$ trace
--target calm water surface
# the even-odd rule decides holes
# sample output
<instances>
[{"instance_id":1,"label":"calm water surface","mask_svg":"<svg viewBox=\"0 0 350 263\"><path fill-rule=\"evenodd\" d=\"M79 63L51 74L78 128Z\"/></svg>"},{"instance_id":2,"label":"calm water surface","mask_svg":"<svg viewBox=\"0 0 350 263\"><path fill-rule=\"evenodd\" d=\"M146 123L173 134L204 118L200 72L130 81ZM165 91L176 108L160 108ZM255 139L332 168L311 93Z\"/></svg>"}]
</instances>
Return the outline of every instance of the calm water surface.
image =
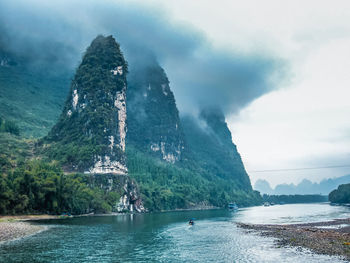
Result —
<instances>
[{"instance_id":1,"label":"calm water surface","mask_svg":"<svg viewBox=\"0 0 350 263\"><path fill-rule=\"evenodd\" d=\"M235 213L223 210L175 212L135 215L92 217L44 221L49 228L48 230L33 236L0 245L0 262L275 262L342 262L339 258L313 254L309 251L292 248L277 248L274 244L274 239L247 233L236 227L235 222L256 223L287 223L314 222L340 218L350 217L350 209L346 207L331 206L327 204L299 204L297 205L284 205L268 207L255 207L243 209ZM196 218L196 224L192 227L187 225L187 220L192 217Z\"/></svg>"}]
</instances>

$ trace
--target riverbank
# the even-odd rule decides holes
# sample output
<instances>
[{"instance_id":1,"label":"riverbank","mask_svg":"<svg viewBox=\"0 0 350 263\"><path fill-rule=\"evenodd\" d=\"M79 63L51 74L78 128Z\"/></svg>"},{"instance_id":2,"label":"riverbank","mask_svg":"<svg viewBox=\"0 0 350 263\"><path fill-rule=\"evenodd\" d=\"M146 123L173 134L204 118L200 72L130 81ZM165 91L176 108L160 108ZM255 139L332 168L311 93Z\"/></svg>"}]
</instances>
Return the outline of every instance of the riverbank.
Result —
<instances>
[{"instance_id":1,"label":"riverbank","mask_svg":"<svg viewBox=\"0 0 350 263\"><path fill-rule=\"evenodd\" d=\"M333 221L301 224L277 225L247 224L241 223L237 223L238 226L249 231L258 231L259 234L263 236L268 236L277 238L277 246L291 246L307 248L316 253L343 257L347 260L350 260L350 218L346 219L338 219Z\"/></svg>"},{"instance_id":2,"label":"riverbank","mask_svg":"<svg viewBox=\"0 0 350 263\"><path fill-rule=\"evenodd\" d=\"M34 234L38 233L47 229L47 227L39 225L32 224L28 222L14 221L8 221L4 222L0 222L0 243L26 237Z\"/></svg>"},{"instance_id":3,"label":"riverbank","mask_svg":"<svg viewBox=\"0 0 350 263\"><path fill-rule=\"evenodd\" d=\"M33 221L38 220L55 219L59 219L59 216L57 215L53 215L42 214L38 215L14 215L4 216L0 216L0 223L6 222L10 222L29 221L27 220Z\"/></svg>"},{"instance_id":4,"label":"riverbank","mask_svg":"<svg viewBox=\"0 0 350 263\"><path fill-rule=\"evenodd\" d=\"M44 231L49 227L37 224L33 224L27 221L33 221L53 219L60 219L60 216L52 215L47 215L22 215L4 216L0 216L0 244L7 241L11 241L29 236Z\"/></svg>"}]
</instances>

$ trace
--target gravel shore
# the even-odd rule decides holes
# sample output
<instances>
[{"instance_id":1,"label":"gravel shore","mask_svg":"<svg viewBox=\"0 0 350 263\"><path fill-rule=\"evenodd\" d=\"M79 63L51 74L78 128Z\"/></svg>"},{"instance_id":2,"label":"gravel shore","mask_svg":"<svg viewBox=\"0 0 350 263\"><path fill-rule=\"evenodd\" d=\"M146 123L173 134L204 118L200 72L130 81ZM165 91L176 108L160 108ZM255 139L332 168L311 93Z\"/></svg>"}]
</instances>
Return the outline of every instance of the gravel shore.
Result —
<instances>
[{"instance_id":1,"label":"gravel shore","mask_svg":"<svg viewBox=\"0 0 350 263\"><path fill-rule=\"evenodd\" d=\"M26 222L0 222L0 243L7 241L9 241L21 238L40 232L46 229L46 227L44 226L37 225Z\"/></svg>"},{"instance_id":2,"label":"gravel shore","mask_svg":"<svg viewBox=\"0 0 350 263\"><path fill-rule=\"evenodd\" d=\"M236 224L240 227L249 231L258 231L263 236L269 236L277 238L277 246L288 246L305 247L316 253L339 256L343 257L347 260L350 260L350 218L346 219L338 219L333 221L302 224L278 225L247 224L241 223Z\"/></svg>"}]
</instances>

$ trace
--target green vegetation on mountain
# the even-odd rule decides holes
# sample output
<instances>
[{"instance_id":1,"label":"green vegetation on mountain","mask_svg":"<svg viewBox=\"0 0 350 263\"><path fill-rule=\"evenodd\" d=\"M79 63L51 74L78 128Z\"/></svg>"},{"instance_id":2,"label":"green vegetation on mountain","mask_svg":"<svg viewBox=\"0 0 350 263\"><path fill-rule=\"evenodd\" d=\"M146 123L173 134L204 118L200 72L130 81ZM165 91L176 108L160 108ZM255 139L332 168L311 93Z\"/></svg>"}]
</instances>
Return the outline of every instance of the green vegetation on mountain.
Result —
<instances>
[{"instance_id":1,"label":"green vegetation on mountain","mask_svg":"<svg viewBox=\"0 0 350 263\"><path fill-rule=\"evenodd\" d=\"M69 82L70 74L57 74L48 69L40 71L20 64L12 64L4 66L0 66L0 113L2 117L9 121L13 121L18 125L20 133L27 137L40 137L46 135L47 133L56 122L63 104Z\"/></svg>"},{"instance_id":2,"label":"green vegetation on mountain","mask_svg":"<svg viewBox=\"0 0 350 263\"><path fill-rule=\"evenodd\" d=\"M124 154L117 144L110 145L111 138L117 142L120 136L118 129L118 109L115 104L117 99L118 93L126 89L126 82L127 64L122 55L119 45L112 36L106 37L98 36L91 44L87 50L72 82L70 91L60 118L56 124L45 138L40 140L41 154L49 158L49 160L56 160L64 166L65 170L83 172L92 166L96 161L97 156L103 156L110 152L111 160L122 160ZM122 74L114 75L110 71L117 68L120 67Z\"/></svg>"},{"instance_id":3,"label":"green vegetation on mountain","mask_svg":"<svg viewBox=\"0 0 350 263\"><path fill-rule=\"evenodd\" d=\"M68 212L74 214L78 214L94 212L100 213L111 212L121 195L114 191L105 191L99 187L90 185L90 176L81 174L64 174L57 163L50 163L38 161L27 161L12 171L7 175L2 174L0 177L0 214L15 214L42 213L59 214L63 212Z\"/></svg>"},{"instance_id":4,"label":"green vegetation on mountain","mask_svg":"<svg viewBox=\"0 0 350 263\"><path fill-rule=\"evenodd\" d=\"M151 56L146 63L140 63L134 67L129 76L128 101L128 116L127 153L129 173L138 183L147 207L156 210L210 206L224 207L229 203L234 201L242 206L261 204L261 198L259 193L252 190L249 178L234 144L223 114L217 110L203 110L200 122L206 122L206 128L199 127L197 119L188 117L180 120L174 96L170 88L168 79L164 71Z\"/></svg>"},{"instance_id":5,"label":"green vegetation on mountain","mask_svg":"<svg viewBox=\"0 0 350 263\"><path fill-rule=\"evenodd\" d=\"M32 157L33 144L34 144L33 140L28 139L24 139L18 136L8 133L0 133L0 171L2 175L7 175L11 171L17 167L22 164L28 159Z\"/></svg>"},{"instance_id":6,"label":"green vegetation on mountain","mask_svg":"<svg viewBox=\"0 0 350 263\"><path fill-rule=\"evenodd\" d=\"M200 167L208 173L216 176L224 180L234 188L249 192L252 192L252 189L249 178L245 170L243 163L235 145L232 142L231 133L228 128L223 113L217 109L207 109L203 111L198 119L188 116L182 118L182 122L185 134L186 141L190 150L187 159L192 158L198 165Z\"/></svg>"},{"instance_id":7,"label":"green vegetation on mountain","mask_svg":"<svg viewBox=\"0 0 350 263\"><path fill-rule=\"evenodd\" d=\"M33 159L34 140L24 139L9 133L0 133L0 146L1 150L0 157L0 214L11 214L44 213L59 214L63 212L69 212L73 214L78 214L90 212L109 212L115 210L115 205L122 193L117 191L108 191L99 187L103 176L96 179L94 176L81 174L64 174L57 162L50 163Z\"/></svg>"},{"instance_id":8,"label":"green vegetation on mountain","mask_svg":"<svg viewBox=\"0 0 350 263\"><path fill-rule=\"evenodd\" d=\"M114 38L98 36L92 43L84 55L81 63L72 81L69 93L60 116L59 113L67 88L60 87L66 78L53 85L48 85L53 80L52 75L33 71L29 74L20 74L21 64L8 65L0 70L5 76L4 86L12 92L4 93L1 98L7 103L20 103L16 107L17 115L7 111L2 112L0 143L1 179L0 213L23 213L44 212L55 213L68 212L76 214L90 212L105 212L115 210L118 202L128 189L130 204L139 203L137 183L145 206L153 211L202 207L223 207L232 201L241 206L256 205L262 202L260 194L252 190L249 179L222 113L215 110L205 110L197 119L188 117L180 119L178 109L165 72L154 59L134 68L128 79L130 84L127 91L126 75L128 66ZM41 84L27 100L21 98L22 90L30 91L32 86L26 86L27 80L41 80ZM32 111L27 115L20 112L34 106L40 111ZM30 136L41 136L48 132L46 136L38 140L24 138ZM16 88L10 84L12 78L16 78ZM46 111L46 104L53 106ZM11 119L19 126L17 130ZM50 122L44 122L48 118L52 118ZM58 116L56 124L51 128ZM117 170L125 166L125 170ZM22 137L18 136L19 130ZM125 132L127 136L125 144Z\"/></svg>"},{"instance_id":9,"label":"green vegetation on mountain","mask_svg":"<svg viewBox=\"0 0 350 263\"><path fill-rule=\"evenodd\" d=\"M19 128L15 122L7 120L5 120L0 117L0 132L5 132L10 133L15 135L19 135L20 131L19 132Z\"/></svg>"},{"instance_id":10,"label":"green vegetation on mountain","mask_svg":"<svg viewBox=\"0 0 350 263\"><path fill-rule=\"evenodd\" d=\"M341 184L337 189L332 191L329 195L329 201L332 203L337 203L341 204L350 203L350 184Z\"/></svg>"},{"instance_id":11,"label":"green vegetation on mountain","mask_svg":"<svg viewBox=\"0 0 350 263\"><path fill-rule=\"evenodd\" d=\"M256 205L261 203L261 197L259 193L255 191L248 192L236 186L234 180L228 181L200 168L196 163L189 164L175 165L161 161L156 158L141 152L129 146L127 151L129 175L135 179L140 186L140 190L146 207L152 210L165 210L182 208L211 207L209 206L224 207L229 203L233 201L237 202L240 206Z\"/></svg>"}]
</instances>

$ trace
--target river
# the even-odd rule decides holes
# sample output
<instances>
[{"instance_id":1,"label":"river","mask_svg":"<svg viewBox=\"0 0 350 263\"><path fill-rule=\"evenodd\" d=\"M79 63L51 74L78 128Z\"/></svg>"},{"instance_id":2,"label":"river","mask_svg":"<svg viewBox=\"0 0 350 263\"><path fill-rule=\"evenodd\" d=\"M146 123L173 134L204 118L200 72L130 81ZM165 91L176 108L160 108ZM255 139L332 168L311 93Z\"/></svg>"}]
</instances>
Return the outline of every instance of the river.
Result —
<instances>
[{"instance_id":1,"label":"river","mask_svg":"<svg viewBox=\"0 0 350 263\"><path fill-rule=\"evenodd\" d=\"M249 233L237 227L235 222L254 223L274 223L279 224L313 222L350 217L350 209L346 207L332 206L325 204L298 204L294 205L279 205L268 207L254 207L241 209L237 212L222 210L190 211L110 216L85 217L62 220L53 220L39 221L48 226L48 230L23 239L5 243L0 246L0 262L275 262L343 262L339 258L322 255L317 255L304 249L277 247L274 243L274 239L269 237L263 237L253 233ZM190 218L195 218L195 225L190 227L187 223Z\"/></svg>"}]
</instances>

